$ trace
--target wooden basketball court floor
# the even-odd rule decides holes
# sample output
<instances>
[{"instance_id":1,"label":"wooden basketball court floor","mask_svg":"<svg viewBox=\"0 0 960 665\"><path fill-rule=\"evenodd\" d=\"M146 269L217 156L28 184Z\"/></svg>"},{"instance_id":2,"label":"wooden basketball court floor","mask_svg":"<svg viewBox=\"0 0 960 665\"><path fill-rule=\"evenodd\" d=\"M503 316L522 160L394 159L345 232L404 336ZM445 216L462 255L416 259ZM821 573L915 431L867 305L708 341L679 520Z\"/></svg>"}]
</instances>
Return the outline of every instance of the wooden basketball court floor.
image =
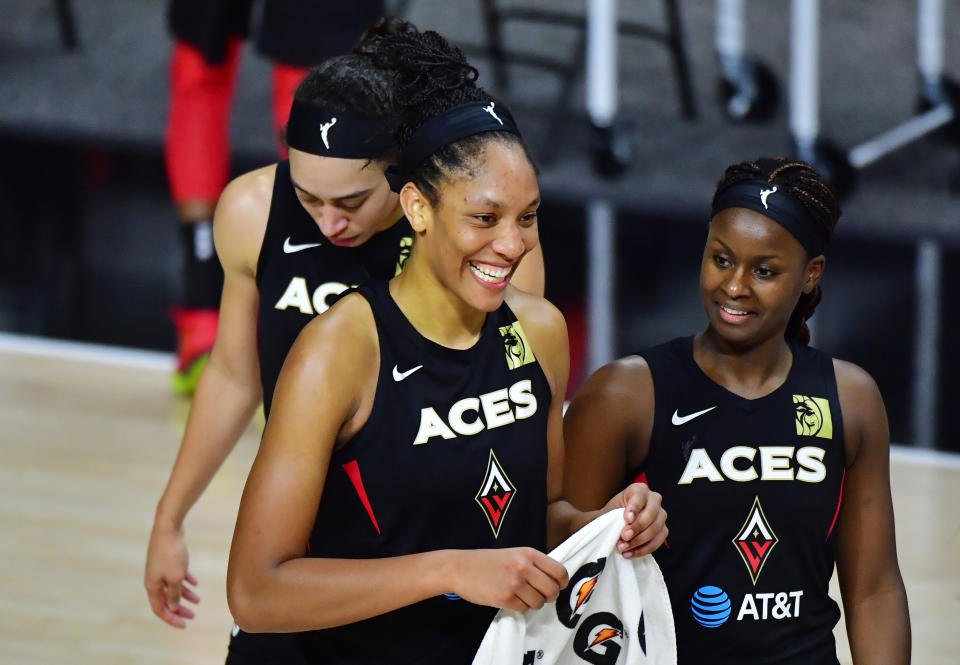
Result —
<instances>
[{"instance_id":1,"label":"wooden basketball court floor","mask_svg":"<svg viewBox=\"0 0 960 665\"><path fill-rule=\"evenodd\" d=\"M0 664L174 665L222 663L231 622L225 599L225 569L237 504L259 439L258 428L253 425L188 517L186 528L192 570L199 579L197 617L184 631L170 628L151 615L142 585L144 557L153 511L175 457L189 404L170 395L168 387L169 356L0 335ZM893 451L892 480L900 561L907 588L912 619L914 663L940 665L960 664L960 456L933 454L898 447ZM842 624L837 630L841 663L851 663Z\"/></svg>"}]
</instances>

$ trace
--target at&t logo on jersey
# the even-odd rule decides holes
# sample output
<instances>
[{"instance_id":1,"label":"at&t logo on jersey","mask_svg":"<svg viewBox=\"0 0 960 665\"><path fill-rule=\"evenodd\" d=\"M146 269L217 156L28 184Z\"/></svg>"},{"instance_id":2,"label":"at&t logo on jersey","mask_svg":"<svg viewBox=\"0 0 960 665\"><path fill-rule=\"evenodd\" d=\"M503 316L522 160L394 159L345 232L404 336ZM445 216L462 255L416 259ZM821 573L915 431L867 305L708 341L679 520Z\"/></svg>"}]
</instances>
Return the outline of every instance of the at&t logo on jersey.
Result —
<instances>
[{"instance_id":1,"label":"at&t logo on jersey","mask_svg":"<svg viewBox=\"0 0 960 665\"><path fill-rule=\"evenodd\" d=\"M793 395L793 401L795 413L796 432L798 436L809 436L832 439L833 432L831 412L828 399L818 397L812 397L801 395Z\"/></svg>"},{"instance_id":2,"label":"at&t logo on jersey","mask_svg":"<svg viewBox=\"0 0 960 665\"><path fill-rule=\"evenodd\" d=\"M516 493L516 490L491 448L485 477L475 498L477 503L483 511L494 534L497 539L505 515Z\"/></svg>"},{"instance_id":3,"label":"at&t logo on jersey","mask_svg":"<svg viewBox=\"0 0 960 665\"><path fill-rule=\"evenodd\" d=\"M449 410L446 422L432 406L421 409L420 424L413 445L427 444L431 438L455 439L458 435L474 435L484 430L508 425L518 420L529 418L535 414L538 406L536 397L532 391L532 382L528 378L515 383L509 387L483 394L477 397L464 398L454 403Z\"/></svg>"},{"instance_id":4,"label":"at&t logo on jersey","mask_svg":"<svg viewBox=\"0 0 960 665\"><path fill-rule=\"evenodd\" d=\"M731 602L726 592L721 588L710 585L706 585L699 588L695 593L691 601L691 611L695 621L705 628L716 628L724 624L729 618L731 614Z\"/></svg>"},{"instance_id":5,"label":"at&t logo on jersey","mask_svg":"<svg viewBox=\"0 0 960 665\"><path fill-rule=\"evenodd\" d=\"M787 592L748 593L744 595L735 618L737 622L747 619L758 621L772 620L777 621L800 617L801 599L804 593L801 589ZM723 589L709 584L697 590L691 601L691 610L694 620L703 627L711 629L720 627L728 621L732 614L731 600Z\"/></svg>"},{"instance_id":6,"label":"at&t logo on jersey","mask_svg":"<svg viewBox=\"0 0 960 665\"><path fill-rule=\"evenodd\" d=\"M732 542L746 565L752 581L755 586L763 566L769 558L772 551L778 542L777 538L764 514L758 497L755 497L752 507L740 531Z\"/></svg>"},{"instance_id":7,"label":"at&t logo on jersey","mask_svg":"<svg viewBox=\"0 0 960 665\"><path fill-rule=\"evenodd\" d=\"M506 326L500 327L499 331L504 341L505 353L507 365L511 370L536 361L534 355L519 321L516 321L511 324Z\"/></svg>"},{"instance_id":8,"label":"at&t logo on jersey","mask_svg":"<svg viewBox=\"0 0 960 665\"><path fill-rule=\"evenodd\" d=\"M282 311L292 307L298 308L301 313L308 315L321 314L330 308L329 298L338 295L349 288L347 284L336 282L327 282L322 284L315 289L311 297L305 278L301 277L293 277L281 297L275 305L275 309Z\"/></svg>"},{"instance_id":9,"label":"at&t logo on jersey","mask_svg":"<svg viewBox=\"0 0 960 665\"><path fill-rule=\"evenodd\" d=\"M748 617L755 621L782 620L796 618L800 616L801 599L804 593L801 589L793 591L772 593L774 592L748 594L744 596L736 621L741 621Z\"/></svg>"}]
</instances>

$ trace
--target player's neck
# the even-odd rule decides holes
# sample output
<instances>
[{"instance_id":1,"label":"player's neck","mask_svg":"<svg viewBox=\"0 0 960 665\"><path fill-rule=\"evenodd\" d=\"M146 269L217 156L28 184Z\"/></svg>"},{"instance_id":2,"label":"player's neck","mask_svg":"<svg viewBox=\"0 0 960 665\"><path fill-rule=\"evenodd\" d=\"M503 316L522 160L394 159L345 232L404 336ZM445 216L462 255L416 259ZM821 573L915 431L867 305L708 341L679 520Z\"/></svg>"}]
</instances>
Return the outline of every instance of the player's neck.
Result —
<instances>
[{"instance_id":1,"label":"player's neck","mask_svg":"<svg viewBox=\"0 0 960 665\"><path fill-rule=\"evenodd\" d=\"M738 347L726 342L709 327L694 338L694 360L704 373L715 382L731 392L749 399L756 399L772 392L785 382L793 363L792 352L783 337L773 337L759 344L747 347Z\"/></svg>"},{"instance_id":2,"label":"player's neck","mask_svg":"<svg viewBox=\"0 0 960 665\"><path fill-rule=\"evenodd\" d=\"M398 200L396 207L384 218L384 222L377 228L377 233L385 231L393 227L404 215L403 210Z\"/></svg>"},{"instance_id":3,"label":"player's neck","mask_svg":"<svg viewBox=\"0 0 960 665\"><path fill-rule=\"evenodd\" d=\"M429 270L421 269L419 262L410 260L402 272L390 282L390 292L401 311L419 333L430 340L448 348L465 349L472 347L478 341L487 313L471 306L450 290L443 286Z\"/></svg>"}]
</instances>

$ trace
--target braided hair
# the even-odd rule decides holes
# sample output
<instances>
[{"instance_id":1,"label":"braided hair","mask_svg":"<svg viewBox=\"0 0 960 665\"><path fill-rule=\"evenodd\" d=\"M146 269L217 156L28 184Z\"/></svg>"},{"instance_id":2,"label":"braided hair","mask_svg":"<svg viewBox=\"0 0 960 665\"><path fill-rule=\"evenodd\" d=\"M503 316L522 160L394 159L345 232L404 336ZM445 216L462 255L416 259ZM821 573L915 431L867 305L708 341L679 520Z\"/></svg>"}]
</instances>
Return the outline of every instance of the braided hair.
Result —
<instances>
[{"instance_id":1,"label":"braided hair","mask_svg":"<svg viewBox=\"0 0 960 665\"><path fill-rule=\"evenodd\" d=\"M395 141L399 152L405 148L416 130L430 119L452 108L474 102L492 100L501 108L504 104L476 85L478 70L468 63L463 53L435 31L419 32L413 29L375 37L367 41L364 50L378 67L395 72L396 78L394 97L396 118L394 127ZM523 139L513 133L494 131L473 135L442 146L407 175L433 206L439 201L439 187L453 177L471 177L476 175L480 165L480 157L488 142L495 141L521 147L530 163L536 171L535 161Z\"/></svg>"},{"instance_id":2,"label":"braided hair","mask_svg":"<svg viewBox=\"0 0 960 665\"><path fill-rule=\"evenodd\" d=\"M742 162L728 167L716 188L714 199L723 190L732 185L745 180L761 180L777 185L778 190L788 194L801 203L814 220L828 230L828 234L832 235L841 213L838 198L821 174L805 162L782 157L774 158L761 158L751 162ZM818 283L810 293L802 293L790 317L784 338L803 344L810 344L810 331L806 323L813 315L822 297L822 289Z\"/></svg>"},{"instance_id":3,"label":"braided hair","mask_svg":"<svg viewBox=\"0 0 960 665\"><path fill-rule=\"evenodd\" d=\"M394 115L395 72L375 65L372 58L371 45L381 39L396 34L416 32L416 28L410 23L394 17L383 17L368 28L350 53L328 59L310 70L295 92L296 101L329 110L378 117L390 117ZM398 151L392 141L374 142L383 146L381 154L371 155L372 159L394 161Z\"/></svg>"}]
</instances>

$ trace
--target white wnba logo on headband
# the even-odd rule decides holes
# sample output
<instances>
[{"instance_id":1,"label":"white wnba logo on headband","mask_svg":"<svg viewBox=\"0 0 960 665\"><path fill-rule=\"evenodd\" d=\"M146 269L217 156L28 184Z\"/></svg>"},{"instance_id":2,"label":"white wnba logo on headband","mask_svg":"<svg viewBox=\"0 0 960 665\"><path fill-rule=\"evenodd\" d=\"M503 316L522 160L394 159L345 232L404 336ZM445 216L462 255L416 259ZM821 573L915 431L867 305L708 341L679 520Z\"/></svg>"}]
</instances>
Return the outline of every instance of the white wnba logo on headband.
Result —
<instances>
[{"instance_id":1,"label":"white wnba logo on headband","mask_svg":"<svg viewBox=\"0 0 960 665\"><path fill-rule=\"evenodd\" d=\"M326 123L322 123L320 127L321 133L321 138L323 142L325 147L329 150L330 146L328 140L328 133L331 127L337 122L337 118L333 117L330 121Z\"/></svg>"},{"instance_id":2,"label":"white wnba logo on headband","mask_svg":"<svg viewBox=\"0 0 960 665\"><path fill-rule=\"evenodd\" d=\"M768 209L767 198L773 193L777 192L777 186L775 185L770 189L761 189L760 194L761 202L766 210Z\"/></svg>"},{"instance_id":3,"label":"white wnba logo on headband","mask_svg":"<svg viewBox=\"0 0 960 665\"><path fill-rule=\"evenodd\" d=\"M494 109L495 103L491 102L488 106L483 107L483 110L490 114L492 117L498 121L500 125L503 125L503 122L499 116L495 113Z\"/></svg>"}]
</instances>

